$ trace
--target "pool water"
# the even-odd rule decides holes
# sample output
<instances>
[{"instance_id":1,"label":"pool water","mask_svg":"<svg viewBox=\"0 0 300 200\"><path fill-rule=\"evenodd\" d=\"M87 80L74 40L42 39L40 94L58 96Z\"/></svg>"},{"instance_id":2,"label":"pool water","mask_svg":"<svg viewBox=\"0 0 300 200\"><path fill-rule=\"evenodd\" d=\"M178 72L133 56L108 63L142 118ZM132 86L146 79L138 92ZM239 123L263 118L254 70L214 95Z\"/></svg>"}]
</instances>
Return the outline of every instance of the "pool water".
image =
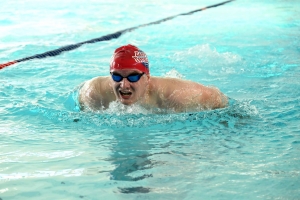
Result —
<instances>
[{"instance_id":1,"label":"pool water","mask_svg":"<svg viewBox=\"0 0 300 200\"><path fill-rule=\"evenodd\" d=\"M237 0L227 4L190 15L181 16L157 25L146 26L127 33L116 39L82 46L75 50L57 56L18 63L0 70L0 200L15 199L300 199L300 193L300 48L300 1ZM117 31L147 23L214 4L221 1L169 1L165 0L125 1L94 1L48 0L43 1L27 0L22 1L12 0L2 2L0 9L0 63L5 63L112 33ZM230 104L227 108L203 112L154 114L137 106L123 106L114 102L108 110L98 113L80 112L76 104L76 88L83 82L96 76L108 76L108 63L115 48L128 43L136 45L147 53L150 64L151 75L177 77L217 87L230 98Z\"/></svg>"}]
</instances>

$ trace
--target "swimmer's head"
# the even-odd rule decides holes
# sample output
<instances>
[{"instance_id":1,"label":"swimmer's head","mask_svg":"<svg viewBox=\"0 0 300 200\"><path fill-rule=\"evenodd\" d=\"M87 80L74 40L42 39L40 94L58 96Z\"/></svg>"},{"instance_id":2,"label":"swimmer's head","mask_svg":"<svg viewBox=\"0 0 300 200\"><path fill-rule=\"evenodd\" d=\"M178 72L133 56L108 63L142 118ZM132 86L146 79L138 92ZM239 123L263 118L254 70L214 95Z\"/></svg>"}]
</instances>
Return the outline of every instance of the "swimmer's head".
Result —
<instances>
[{"instance_id":1,"label":"swimmer's head","mask_svg":"<svg viewBox=\"0 0 300 200\"><path fill-rule=\"evenodd\" d=\"M122 46L116 49L111 59L110 65L110 69L111 73L114 70L130 69L134 70L135 69L145 73L145 74L149 74L149 65L147 55L141 50L135 46L128 44L129 45Z\"/></svg>"}]
</instances>

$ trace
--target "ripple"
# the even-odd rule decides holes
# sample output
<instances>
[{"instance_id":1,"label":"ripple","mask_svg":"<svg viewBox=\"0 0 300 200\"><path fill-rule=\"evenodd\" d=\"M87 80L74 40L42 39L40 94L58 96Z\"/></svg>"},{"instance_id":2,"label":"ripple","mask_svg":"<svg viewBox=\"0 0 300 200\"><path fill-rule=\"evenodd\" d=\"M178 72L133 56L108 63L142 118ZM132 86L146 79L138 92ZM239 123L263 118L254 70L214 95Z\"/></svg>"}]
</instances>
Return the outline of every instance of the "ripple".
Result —
<instances>
[{"instance_id":1,"label":"ripple","mask_svg":"<svg viewBox=\"0 0 300 200\"><path fill-rule=\"evenodd\" d=\"M50 171L44 170L45 171L28 172L22 172L6 174L0 174L0 180L15 180L22 179L39 178L50 177L65 176L69 177L76 176L80 176L83 174L84 170L85 169L80 168L78 169L67 169L54 171Z\"/></svg>"}]
</instances>

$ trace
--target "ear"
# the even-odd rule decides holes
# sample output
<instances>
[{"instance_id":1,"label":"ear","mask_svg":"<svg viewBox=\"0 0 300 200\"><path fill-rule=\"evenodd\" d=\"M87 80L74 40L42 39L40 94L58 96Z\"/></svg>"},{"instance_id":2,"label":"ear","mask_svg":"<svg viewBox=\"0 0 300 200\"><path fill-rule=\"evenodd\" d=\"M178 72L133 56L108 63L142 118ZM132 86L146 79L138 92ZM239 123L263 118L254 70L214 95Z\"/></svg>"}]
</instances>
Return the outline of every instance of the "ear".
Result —
<instances>
[{"instance_id":1,"label":"ear","mask_svg":"<svg viewBox=\"0 0 300 200\"><path fill-rule=\"evenodd\" d=\"M147 80L148 84L150 80L150 74L147 74L146 76Z\"/></svg>"}]
</instances>

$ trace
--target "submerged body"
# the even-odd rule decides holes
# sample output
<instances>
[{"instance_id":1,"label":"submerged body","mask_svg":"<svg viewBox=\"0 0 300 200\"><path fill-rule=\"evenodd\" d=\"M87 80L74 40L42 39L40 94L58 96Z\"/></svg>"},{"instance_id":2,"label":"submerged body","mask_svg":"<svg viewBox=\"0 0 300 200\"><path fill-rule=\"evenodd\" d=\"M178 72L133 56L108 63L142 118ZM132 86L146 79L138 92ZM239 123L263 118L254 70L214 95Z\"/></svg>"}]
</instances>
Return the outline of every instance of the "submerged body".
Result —
<instances>
[{"instance_id":1,"label":"submerged body","mask_svg":"<svg viewBox=\"0 0 300 200\"><path fill-rule=\"evenodd\" d=\"M105 77L96 77L84 83L80 90L79 101L82 109L84 110L88 109L94 111L108 109L110 102L118 101L125 105L137 104L147 109L151 109L155 108L177 112L184 112L197 111L207 109L211 109L222 108L226 106L228 102L227 97L216 88L212 87L208 87L195 82L174 78L152 77L149 72L147 56L133 45L128 45L116 49L110 69L111 76Z\"/></svg>"}]
</instances>

